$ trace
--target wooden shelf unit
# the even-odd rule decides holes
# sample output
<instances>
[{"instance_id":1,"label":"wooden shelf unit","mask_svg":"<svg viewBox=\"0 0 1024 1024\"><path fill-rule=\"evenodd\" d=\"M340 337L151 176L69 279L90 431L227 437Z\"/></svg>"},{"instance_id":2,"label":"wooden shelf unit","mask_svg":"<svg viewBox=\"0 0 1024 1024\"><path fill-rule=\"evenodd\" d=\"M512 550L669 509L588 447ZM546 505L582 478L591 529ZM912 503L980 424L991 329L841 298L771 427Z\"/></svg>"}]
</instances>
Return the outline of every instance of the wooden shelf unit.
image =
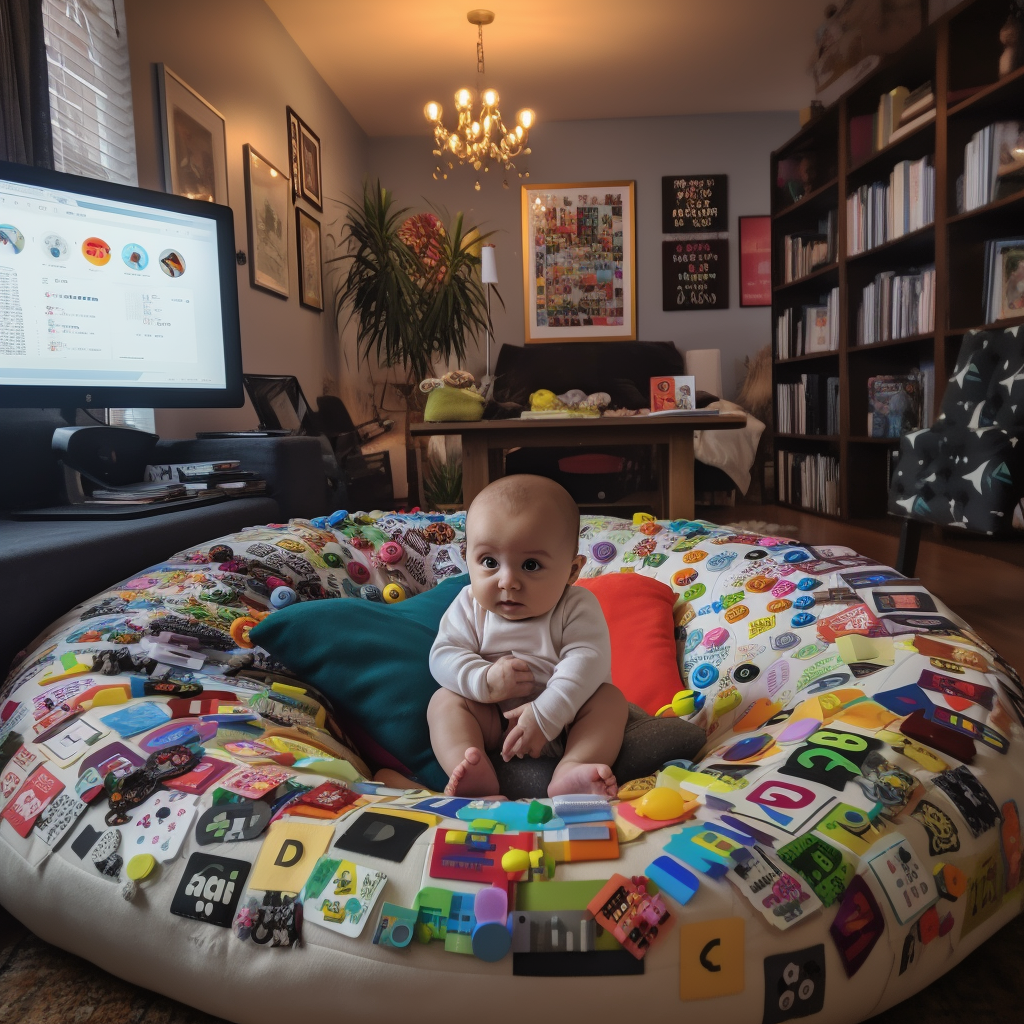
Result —
<instances>
[{"instance_id":1,"label":"wooden shelf unit","mask_svg":"<svg viewBox=\"0 0 1024 1024\"><path fill-rule=\"evenodd\" d=\"M998 329L1024 320L983 324L984 242L1000 237L1024 237L1024 190L962 214L956 207L957 180L964 168L964 148L971 135L995 121L1024 119L1024 67L998 80L999 30L1005 18L1005 5L983 0L964 0L891 56L772 154L772 346L777 352L776 319L789 307L797 317L802 306L824 304L831 287L839 286L839 350L773 360L773 385L798 382L803 372L839 377L839 434L835 436L774 433L776 474L780 451L834 454L840 466L840 518L875 519L885 515L891 452L899 447L899 439L867 437L867 379L877 374L906 373L927 359L934 363L933 423L964 334L969 330ZM935 169L934 223L856 255L847 255L846 197L860 186L887 181L896 162L929 156ZM862 290L880 271L909 271L935 262L935 332L858 346L857 323ZM850 154L850 118L877 111L880 96L900 85L913 89L931 80L935 96L935 118L853 165ZM794 282L782 282L783 236L815 230L831 208L837 211L837 261ZM798 200L777 186L780 161L806 159L813 167L809 191ZM949 97L970 88L976 91L951 105Z\"/></svg>"}]
</instances>

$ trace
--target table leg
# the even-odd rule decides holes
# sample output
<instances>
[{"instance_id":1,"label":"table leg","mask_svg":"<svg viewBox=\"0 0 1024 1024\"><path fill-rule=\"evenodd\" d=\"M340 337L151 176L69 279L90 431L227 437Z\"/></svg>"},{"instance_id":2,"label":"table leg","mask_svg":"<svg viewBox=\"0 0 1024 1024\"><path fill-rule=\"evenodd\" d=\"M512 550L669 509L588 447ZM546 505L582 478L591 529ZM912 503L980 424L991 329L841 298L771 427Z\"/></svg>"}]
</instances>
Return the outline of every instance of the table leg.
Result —
<instances>
[{"instance_id":1,"label":"table leg","mask_svg":"<svg viewBox=\"0 0 1024 1024\"><path fill-rule=\"evenodd\" d=\"M489 481L488 448L486 438L476 434L462 434L463 504L466 509Z\"/></svg>"},{"instance_id":2,"label":"table leg","mask_svg":"<svg viewBox=\"0 0 1024 1024\"><path fill-rule=\"evenodd\" d=\"M681 428L670 432L668 447L668 518L673 519L692 519L694 515L694 446L692 429Z\"/></svg>"}]
</instances>

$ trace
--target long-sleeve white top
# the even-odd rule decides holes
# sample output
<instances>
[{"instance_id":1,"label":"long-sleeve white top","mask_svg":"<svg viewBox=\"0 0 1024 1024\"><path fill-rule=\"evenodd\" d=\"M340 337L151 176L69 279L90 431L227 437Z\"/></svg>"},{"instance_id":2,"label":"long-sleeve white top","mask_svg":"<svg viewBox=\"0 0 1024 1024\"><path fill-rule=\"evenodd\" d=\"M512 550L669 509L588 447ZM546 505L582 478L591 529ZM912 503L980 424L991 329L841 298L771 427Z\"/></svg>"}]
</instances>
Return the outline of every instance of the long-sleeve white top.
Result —
<instances>
[{"instance_id":1,"label":"long-sleeve white top","mask_svg":"<svg viewBox=\"0 0 1024 1024\"><path fill-rule=\"evenodd\" d=\"M538 687L534 697L501 701L498 705L503 712L532 700L538 725L548 741L556 739L602 683L611 682L611 653L608 627L597 598L585 588L569 586L550 613L525 620L509 620L483 609L473 598L471 586L464 587L443 617L429 657L430 672L441 686L481 703L490 703L485 673L502 656L511 654L530 665Z\"/></svg>"}]
</instances>

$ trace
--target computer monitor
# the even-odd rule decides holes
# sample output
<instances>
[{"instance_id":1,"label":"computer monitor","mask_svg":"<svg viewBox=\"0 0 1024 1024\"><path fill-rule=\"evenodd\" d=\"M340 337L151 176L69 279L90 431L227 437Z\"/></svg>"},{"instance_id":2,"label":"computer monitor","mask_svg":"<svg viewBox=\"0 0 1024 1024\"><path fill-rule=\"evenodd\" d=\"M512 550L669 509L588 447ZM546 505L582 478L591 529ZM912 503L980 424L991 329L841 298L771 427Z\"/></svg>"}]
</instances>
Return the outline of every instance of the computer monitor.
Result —
<instances>
[{"instance_id":1,"label":"computer monitor","mask_svg":"<svg viewBox=\"0 0 1024 1024\"><path fill-rule=\"evenodd\" d=\"M241 353L232 209L226 206L0 161L0 407L150 407L157 408L242 406Z\"/></svg>"}]
</instances>

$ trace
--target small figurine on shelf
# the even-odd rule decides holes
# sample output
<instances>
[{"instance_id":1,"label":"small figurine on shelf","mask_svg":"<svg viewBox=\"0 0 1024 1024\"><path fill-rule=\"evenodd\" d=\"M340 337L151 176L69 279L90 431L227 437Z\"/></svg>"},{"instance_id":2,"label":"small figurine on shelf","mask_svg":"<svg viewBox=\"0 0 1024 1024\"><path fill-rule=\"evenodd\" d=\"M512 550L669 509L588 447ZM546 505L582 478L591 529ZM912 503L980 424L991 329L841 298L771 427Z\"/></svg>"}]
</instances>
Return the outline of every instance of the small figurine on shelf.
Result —
<instances>
[{"instance_id":1,"label":"small figurine on shelf","mask_svg":"<svg viewBox=\"0 0 1024 1024\"><path fill-rule=\"evenodd\" d=\"M1000 78L1007 76L1021 66L1022 49L1021 42L1024 35L1024 5L1018 0L1011 0L1007 19L1001 28L999 34L999 42L1004 46L999 61L999 74Z\"/></svg>"}]
</instances>

